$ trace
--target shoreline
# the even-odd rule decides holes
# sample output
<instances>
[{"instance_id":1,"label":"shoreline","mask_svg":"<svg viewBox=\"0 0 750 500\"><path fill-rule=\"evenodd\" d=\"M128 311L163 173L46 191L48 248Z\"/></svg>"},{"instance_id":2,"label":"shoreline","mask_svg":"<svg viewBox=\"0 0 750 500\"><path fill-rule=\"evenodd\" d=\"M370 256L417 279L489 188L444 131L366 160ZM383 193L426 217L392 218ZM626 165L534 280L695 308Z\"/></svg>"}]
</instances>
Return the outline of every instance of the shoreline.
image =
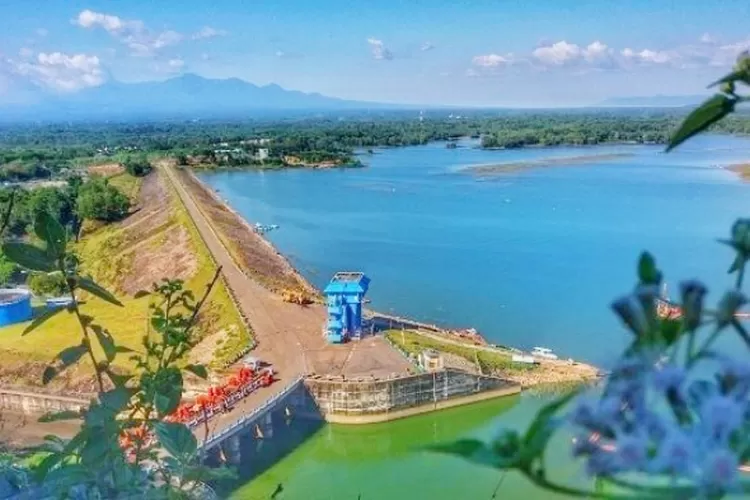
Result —
<instances>
[{"instance_id":1,"label":"shoreline","mask_svg":"<svg viewBox=\"0 0 750 500\"><path fill-rule=\"evenodd\" d=\"M272 252L285 269L299 281L307 291L314 294L317 298L322 294L314 285L307 280L289 260L286 256L279 251L269 239L256 232L250 222L247 220L228 203L219 197L218 193L199 178L190 166L182 171L194 180L208 194L213 198L216 203L222 206L230 213L239 220L247 232L251 234L269 250ZM244 271L243 265L232 256L239 268Z\"/></svg>"},{"instance_id":2,"label":"shoreline","mask_svg":"<svg viewBox=\"0 0 750 500\"><path fill-rule=\"evenodd\" d=\"M539 385L572 382L589 382L597 379L600 372L598 368L585 362L576 361L574 365L569 365L567 360L560 359L555 361L549 360L541 361L533 371L520 370L512 376L502 375L520 384L525 388ZM196 176L189 168L185 170L185 175L192 179L201 190L209 194L212 200L237 219L244 229L265 247L284 268L290 272L310 291L314 291L316 298L322 299L322 293L299 272L284 254L279 251L265 236L254 231L249 221L222 199L218 195L213 189ZM404 317L385 314L366 307L366 313L370 318L374 317L396 322L426 338L430 338L431 334L437 334L452 342L464 344L468 347L475 347L456 334L467 329L457 330L446 325L430 324ZM509 357L511 352L522 352L512 347L506 348L493 347L480 333L484 348ZM235 262L250 279L254 279L252 273L248 273L239 262ZM278 291L270 290L268 291L278 295Z\"/></svg>"}]
</instances>

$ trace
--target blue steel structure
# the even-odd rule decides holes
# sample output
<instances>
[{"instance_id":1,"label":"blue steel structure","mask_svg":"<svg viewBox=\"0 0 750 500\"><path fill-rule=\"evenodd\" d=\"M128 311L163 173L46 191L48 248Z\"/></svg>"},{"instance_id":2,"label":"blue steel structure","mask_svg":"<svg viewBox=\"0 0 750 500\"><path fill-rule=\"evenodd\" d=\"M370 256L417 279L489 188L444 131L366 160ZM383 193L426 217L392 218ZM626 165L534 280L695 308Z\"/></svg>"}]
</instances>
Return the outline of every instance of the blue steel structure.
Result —
<instances>
[{"instance_id":1,"label":"blue steel structure","mask_svg":"<svg viewBox=\"0 0 750 500\"><path fill-rule=\"evenodd\" d=\"M0 327L2 327L30 320L32 317L31 294L26 290L22 289L4 289L0 291Z\"/></svg>"},{"instance_id":2,"label":"blue steel structure","mask_svg":"<svg viewBox=\"0 0 750 500\"><path fill-rule=\"evenodd\" d=\"M332 343L341 343L351 338L360 336L362 329L362 305L370 283L369 278L360 272L340 272L335 274L324 290L326 298L328 316L326 327L327 340Z\"/></svg>"}]
</instances>

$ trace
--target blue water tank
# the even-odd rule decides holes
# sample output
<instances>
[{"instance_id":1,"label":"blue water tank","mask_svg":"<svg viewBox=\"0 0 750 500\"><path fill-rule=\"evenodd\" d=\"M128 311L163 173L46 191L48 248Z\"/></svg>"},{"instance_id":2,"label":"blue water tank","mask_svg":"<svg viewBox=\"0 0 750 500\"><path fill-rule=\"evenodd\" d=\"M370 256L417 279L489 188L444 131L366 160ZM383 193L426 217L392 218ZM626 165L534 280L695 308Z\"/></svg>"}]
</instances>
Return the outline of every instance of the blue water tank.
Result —
<instances>
[{"instance_id":1,"label":"blue water tank","mask_svg":"<svg viewBox=\"0 0 750 500\"><path fill-rule=\"evenodd\" d=\"M33 315L31 304L31 295L27 290L21 289L2 289L0 292L0 327L2 327L30 320Z\"/></svg>"}]
</instances>

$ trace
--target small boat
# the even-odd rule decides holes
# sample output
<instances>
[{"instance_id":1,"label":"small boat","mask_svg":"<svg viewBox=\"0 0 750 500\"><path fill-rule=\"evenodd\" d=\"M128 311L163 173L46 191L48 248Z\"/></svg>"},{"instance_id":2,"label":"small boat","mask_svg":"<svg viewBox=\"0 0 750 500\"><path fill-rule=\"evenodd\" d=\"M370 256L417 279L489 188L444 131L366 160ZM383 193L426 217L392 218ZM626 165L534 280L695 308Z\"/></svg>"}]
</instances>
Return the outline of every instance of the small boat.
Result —
<instances>
[{"instance_id":1,"label":"small boat","mask_svg":"<svg viewBox=\"0 0 750 500\"><path fill-rule=\"evenodd\" d=\"M556 360L559 358L551 349L542 347L534 347L531 352L531 356L539 357L547 359Z\"/></svg>"}]
</instances>

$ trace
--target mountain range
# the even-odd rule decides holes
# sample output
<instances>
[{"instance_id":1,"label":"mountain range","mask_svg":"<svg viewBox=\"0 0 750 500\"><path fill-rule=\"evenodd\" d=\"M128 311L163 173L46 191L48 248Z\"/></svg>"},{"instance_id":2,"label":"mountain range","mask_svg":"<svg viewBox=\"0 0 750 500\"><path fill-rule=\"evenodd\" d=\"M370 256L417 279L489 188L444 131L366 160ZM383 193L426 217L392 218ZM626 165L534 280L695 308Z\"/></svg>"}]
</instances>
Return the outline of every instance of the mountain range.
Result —
<instances>
[{"instance_id":1,"label":"mountain range","mask_svg":"<svg viewBox=\"0 0 750 500\"><path fill-rule=\"evenodd\" d=\"M237 78L221 79L210 79L192 74L186 74L169 80L133 83L110 82L100 86L68 94L50 94L28 88L24 89L23 98L11 103L0 104L0 115L5 121L22 119L47 120L162 118L166 117L189 118L241 117L249 114L288 112L292 110L306 111L359 110L392 108L396 107L377 103L352 101L286 89L274 84L259 86Z\"/></svg>"}]
</instances>

